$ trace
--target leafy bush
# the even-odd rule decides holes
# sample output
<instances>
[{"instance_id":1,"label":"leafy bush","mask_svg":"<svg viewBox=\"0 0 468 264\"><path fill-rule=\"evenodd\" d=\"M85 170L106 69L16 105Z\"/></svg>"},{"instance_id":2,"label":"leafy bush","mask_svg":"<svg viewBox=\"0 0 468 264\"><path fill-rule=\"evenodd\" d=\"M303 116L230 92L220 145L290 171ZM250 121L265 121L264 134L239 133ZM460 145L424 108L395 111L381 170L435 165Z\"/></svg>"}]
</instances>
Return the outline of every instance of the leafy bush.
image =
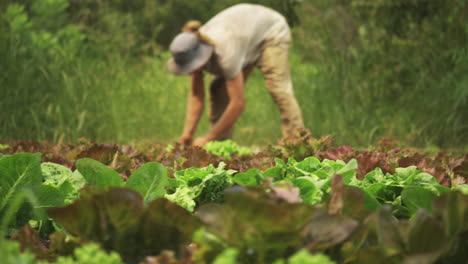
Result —
<instances>
[{"instance_id":1,"label":"leafy bush","mask_svg":"<svg viewBox=\"0 0 468 264\"><path fill-rule=\"evenodd\" d=\"M182 129L182 122L174 125L174 120L183 119L183 107L174 108L180 97L186 97L188 82L170 75L165 70L165 63L169 56L165 48L187 19L198 19L204 22L219 11L240 1L235 0L209 1L168 0L107 1L47 0L17 1L7 0L1 2L0 53L0 76L1 92L0 115L1 137L41 140L49 139L55 142L74 141L83 136L98 140L129 142L136 138L155 138L159 141L175 139ZM342 143L366 146L385 136L394 137L409 145L466 148L466 140L467 84L466 74L468 57L465 45L467 38L465 0L450 1L404 0L397 1L323 0L300 2L291 0L273 1L257 0L252 3L264 4L280 11L292 22L296 16L303 23L293 28L291 63L295 93L302 109L306 127L311 128L315 136L332 134ZM254 72L248 83L254 89L246 89L247 101L254 101L239 121L236 139L242 143L270 143L280 136L279 122L267 122L260 128L257 121L279 119L279 114L265 89L262 76ZM202 121L201 128L208 127L208 122Z\"/></svg>"},{"instance_id":2,"label":"leafy bush","mask_svg":"<svg viewBox=\"0 0 468 264\"><path fill-rule=\"evenodd\" d=\"M20 251L20 247L19 243L12 241L7 240L2 237L0 240L2 246L0 248L0 254L2 257L2 262L6 264L31 264L35 263L35 255L32 254L28 251L21 253Z\"/></svg>"},{"instance_id":3,"label":"leafy bush","mask_svg":"<svg viewBox=\"0 0 468 264\"><path fill-rule=\"evenodd\" d=\"M175 173L171 186L174 189L164 197L182 206L192 212L197 204L208 202L221 202L224 200L223 191L232 185L231 175L236 172L233 170L225 170L225 164L221 162L216 169L212 164L204 168L189 168Z\"/></svg>"},{"instance_id":4,"label":"leafy bush","mask_svg":"<svg viewBox=\"0 0 468 264\"><path fill-rule=\"evenodd\" d=\"M54 263L61 264L100 264L104 263L109 264L124 264L120 257L116 252L112 252L108 254L99 247L99 245L93 243L89 243L82 246L74 250L74 257L58 257Z\"/></svg>"},{"instance_id":5,"label":"leafy bush","mask_svg":"<svg viewBox=\"0 0 468 264\"><path fill-rule=\"evenodd\" d=\"M75 191L67 178L62 179L60 184L56 184L50 181L43 182L43 175L41 169L40 154L23 153L10 156L0 157L0 212L2 213L0 231L3 235L8 226L17 228L27 223L29 219L47 221L48 217L45 212L47 208L65 205L65 200L68 198L72 200L76 199ZM62 167L60 164L55 166Z\"/></svg>"},{"instance_id":6,"label":"leafy bush","mask_svg":"<svg viewBox=\"0 0 468 264\"><path fill-rule=\"evenodd\" d=\"M310 106L304 108L307 126L313 129L314 134L342 134L346 137L360 138L362 142L368 141L370 137L376 140L382 136L404 133L411 144L422 141L428 144L443 146L451 142L466 142L461 136L467 133L464 118L467 107L467 82L468 58L465 46L468 36L468 30L466 26L466 0L448 2L444 1L410 0L389 1L355 0L338 0L334 1L304 1L302 9L298 9L299 15L307 27L295 29L295 49L301 54L296 63L303 63L295 72L307 73L316 72L303 79L295 74L296 86L310 83L310 77L314 80L307 92L298 91L300 105L309 105L307 100L302 101L301 98L322 98L313 102L319 107ZM326 130L316 123L329 123L330 129ZM372 133L364 135L366 129L372 129ZM436 137L435 134L444 134L444 137ZM332 118L322 118L331 113Z\"/></svg>"},{"instance_id":7,"label":"leafy bush","mask_svg":"<svg viewBox=\"0 0 468 264\"><path fill-rule=\"evenodd\" d=\"M211 141L206 144L203 148L209 152L218 156L220 156L228 160L230 159L233 154L235 154L239 156L252 154L250 150L248 148L244 147L240 147L237 143L232 140L226 140L224 141Z\"/></svg>"},{"instance_id":8,"label":"leafy bush","mask_svg":"<svg viewBox=\"0 0 468 264\"><path fill-rule=\"evenodd\" d=\"M285 263L292 264L332 264L336 263L332 261L328 258L328 256L321 254L310 254L307 250L303 249L299 251L294 255L289 258L287 262L281 261L277 261L273 264L287 264Z\"/></svg>"},{"instance_id":9,"label":"leafy bush","mask_svg":"<svg viewBox=\"0 0 468 264\"><path fill-rule=\"evenodd\" d=\"M168 179L166 168L159 163L151 162L142 165L124 181L121 175L105 165L89 158L78 159L75 172L60 165L48 162L41 163L39 154L22 153L0 157L1 191L0 201L3 207L1 232L20 242L21 251L29 250L39 259L54 259L59 253L68 256L57 258L59 263L88 263L90 258L120 263L120 257L114 253L107 254L94 245L75 251L75 257L69 257L72 251L89 241L97 242L106 252L116 251L125 263L134 263L152 255L147 261L164 259L182 263L188 251L193 261L205 262L248 263L339 262L364 263L382 261L386 263L398 263L423 259L425 263L450 262L455 263L466 258L467 206L467 196L462 193L466 188L462 183L452 189L441 185L436 178L411 166L397 169L392 173L376 168L361 177L357 175L358 163L354 158L348 161L320 160L312 156L300 161L290 158L285 162L277 158L276 165L265 170L253 169L240 174L226 168L223 162L202 168L190 168L175 172L174 178ZM4 249L12 261L32 261L31 253L20 255L14 243ZM6 230L11 218L32 224L39 222L35 227L12 225ZM103 158L107 155L94 147L90 154ZM28 210L23 204L33 209L33 214L24 214ZM196 243L196 249L190 247L189 243ZM456 160L456 164L463 165L463 160ZM46 221L52 228L44 229ZM327 255L310 254L320 252Z\"/></svg>"}]
</instances>

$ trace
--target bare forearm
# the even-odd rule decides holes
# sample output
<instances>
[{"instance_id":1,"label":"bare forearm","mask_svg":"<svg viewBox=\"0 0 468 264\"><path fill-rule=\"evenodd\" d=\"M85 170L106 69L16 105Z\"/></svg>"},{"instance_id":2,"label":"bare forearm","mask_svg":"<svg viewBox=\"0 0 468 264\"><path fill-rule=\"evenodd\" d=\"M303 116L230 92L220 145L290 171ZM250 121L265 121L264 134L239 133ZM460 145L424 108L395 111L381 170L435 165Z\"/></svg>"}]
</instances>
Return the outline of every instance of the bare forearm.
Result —
<instances>
[{"instance_id":1,"label":"bare forearm","mask_svg":"<svg viewBox=\"0 0 468 264\"><path fill-rule=\"evenodd\" d=\"M184 125L183 136L191 138L195 132L197 126L204 109L204 89L203 76L201 70L192 74L191 79L191 88L188 100L186 112L186 117Z\"/></svg>"},{"instance_id":2,"label":"bare forearm","mask_svg":"<svg viewBox=\"0 0 468 264\"><path fill-rule=\"evenodd\" d=\"M244 110L245 106L243 102L230 102L227 107L225 111L221 117L215 125L211 129L207 135L207 140L214 140L218 139L228 131L234 124L238 119Z\"/></svg>"},{"instance_id":3,"label":"bare forearm","mask_svg":"<svg viewBox=\"0 0 468 264\"><path fill-rule=\"evenodd\" d=\"M204 105L203 101L198 98L191 95L190 94L188 101L188 103L186 111L186 119L185 119L183 135L192 136L195 132L197 126L201 116L203 112Z\"/></svg>"},{"instance_id":4,"label":"bare forearm","mask_svg":"<svg viewBox=\"0 0 468 264\"><path fill-rule=\"evenodd\" d=\"M242 113L245 107L244 88L244 81L242 73L239 73L237 76L230 80L226 80L226 85L227 91L229 95L230 100L228 105L224 112L216 124L214 125L206 136L208 140L214 140L218 139L224 135L234 124L238 119Z\"/></svg>"}]
</instances>

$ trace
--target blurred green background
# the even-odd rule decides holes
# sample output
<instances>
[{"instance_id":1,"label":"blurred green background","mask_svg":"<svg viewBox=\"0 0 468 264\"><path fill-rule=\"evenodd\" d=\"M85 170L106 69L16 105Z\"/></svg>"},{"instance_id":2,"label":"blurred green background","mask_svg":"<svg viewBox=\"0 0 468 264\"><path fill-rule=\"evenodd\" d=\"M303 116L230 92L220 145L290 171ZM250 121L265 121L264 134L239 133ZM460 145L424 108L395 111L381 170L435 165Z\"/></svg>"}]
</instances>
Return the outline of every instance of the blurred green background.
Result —
<instances>
[{"instance_id":1,"label":"blurred green background","mask_svg":"<svg viewBox=\"0 0 468 264\"><path fill-rule=\"evenodd\" d=\"M205 22L216 13L240 1L175 0L1 0L0 5L0 140L16 139L47 140L55 142L72 142L81 137L99 141L125 143L146 139L166 143L175 142L182 132L189 82L188 77L177 77L168 73L164 64L169 57L166 47L187 20L196 19ZM305 123L315 137L331 134L340 143L364 148L384 137L392 137L407 146L468 150L468 0L278 0L249 1L267 5L286 15L293 31L293 41L290 60L295 92L303 112ZM257 69L246 85L247 109L236 124L234 140L244 145L261 145L275 142L281 137L279 113L263 84L263 78ZM197 134L202 135L208 128L206 110Z\"/></svg>"}]
</instances>

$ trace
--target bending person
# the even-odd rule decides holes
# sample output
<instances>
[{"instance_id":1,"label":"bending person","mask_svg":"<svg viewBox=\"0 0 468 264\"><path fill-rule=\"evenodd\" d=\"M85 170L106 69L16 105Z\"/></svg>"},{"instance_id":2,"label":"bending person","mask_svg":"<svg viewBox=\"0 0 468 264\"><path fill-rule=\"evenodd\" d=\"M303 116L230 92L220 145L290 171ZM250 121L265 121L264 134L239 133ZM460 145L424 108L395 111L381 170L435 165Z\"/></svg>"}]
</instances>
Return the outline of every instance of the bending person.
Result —
<instances>
[{"instance_id":1,"label":"bending person","mask_svg":"<svg viewBox=\"0 0 468 264\"><path fill-rule=\"evenodd\" d=\"M291 39L290 29L284 17L277 12L264 6L249 4L238 4L222 11L202 26L199 21L189 21L185 26L182 33L178 34L171 43L170 48L173 57L167 62L168 70L177 75L191 75L191 90L189 96L183 133L179 140L180 143L201 146L212 140L223 140L231 137L234 124L238 119L245 108L244 85L251 71L255 66L259 68L265 79L266 86L274 101L279 108L281 116L281 125L283 136L296 135L298 128L304 127L301 111L294 96L289 67L289 47ZM194 134L204 108L204 100L205 96L203 74L204 70L215 75L210 85L210 118L211 128L205 136L196 139L192 142Z\"/></svg>"}]
</instances>

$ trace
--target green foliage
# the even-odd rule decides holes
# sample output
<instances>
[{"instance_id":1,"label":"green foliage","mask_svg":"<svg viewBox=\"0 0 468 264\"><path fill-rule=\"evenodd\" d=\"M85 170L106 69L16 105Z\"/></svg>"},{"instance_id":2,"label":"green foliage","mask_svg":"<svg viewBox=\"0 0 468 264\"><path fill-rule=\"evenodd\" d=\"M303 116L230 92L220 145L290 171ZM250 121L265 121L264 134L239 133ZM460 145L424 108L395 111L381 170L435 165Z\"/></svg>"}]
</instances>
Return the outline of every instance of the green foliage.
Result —
<instances>
[{"instance_id":1,"label":"green foliage","mask_svg":"<svg viewBox=\"0 0 468 264\"><path fill-rule=\"evenodd\" d=\"M462 125L467 108L467 84L466 72L468 68L465 44L468 38L466 23L465 1L422 1L404 0L398 1L339 0L335 1L305 1L299 15L308 28L298 28L296 34L296 47L302 55L295 63L303 63L292 72L310 73L313 69L316 73L305 78L295 75L296 87L310 82L310 78L314 78L314 83L307 94L299 89L298 96L301 105L308 104L309 100L301 100L301 98L322 98L319 106L305 107L306 125L311 127L316 134L341 134L347 138L355 138L362 142L368 142L390 134L401 135L390 137L404 138L413 144L417 142L442 146L450 142L466 142L461 136L466 134L466 126ZM324 120L326 115L338 117ZM315 125L322 121L330 124L324 125ZM437 134L446 136L436 138Z\"/></svg>"},{"instance_id":2,"label":"green foliage","mask_svg":"<svg viewBox=\"0 0 468 264\"><path fill-rule=\"evenodd\" d=\"M1 245L0 248L0 254L2 257L2 263L9 264L31 264L35 263L35 256L28 251L21 253L20 252L20 245L16 242L11 241L7 240L2 237L0 240Z\"/></svg>"},{"instance_id":3,"label":"green foliage","mask_svg":"<svg viewBox=\"0 0 468 264\"><path fill-rule=\"evenodd\" d=\"M150 162L145 164L136 170L128 179L125 184L126 187L137 191L142 195L145 202L154 200L154 199L159 197L163 197L166 192L165 187L168 181L167 170L162 164L155 162Z\"/></svg>"},{"instance_id":4,"label":"green foliage","mask_svg":"<svg viewBox=\"0 0 468 264\"><path fill-rule=\"evenodd\" d=\"M108 254L99 247L99 245L93 243L89 243L84 245L81 247L75 249L74 253L74 257L58 257L54 263L61 264L99 264L103 263L110 264L122 264L124 263L116 252L112 252Z\"/></svg>"},{"instance_id":5,"label":"green foliage","mask_svg":"<svg viewBox=\"0 0 468 264\"><path fill-rule=\"evenodd\" d=\"M43 204L46 208L52 202L53 206L62 204L53 204L54 200L53 195L57 193L41 184L42 178L40 167L40 154L23 153L4 157L0 161L0 210L1 214L0 221L0 234L3 235L9 232L8 227L18 227L24 225L29 219L34 218L38 219L42 218L44 208L41 207ZM38 201L39 195L42 199Z\"/></svg>"},{"instance_id":6,"label":"green foliage","mask_svg":"<svg viewBox=\"0 0 468 264\"><path fill-rule=\"evenodd\" d=\"M365 190L382 203L391 203L397 207L395 214L408 217L415 213L418 208L422 208L431 209L430 202L434 196L438 196L450 189L441 185L432 175L418 171L414 165L406 168L397 168L396 173L392 175L388 173L384 175L379 167L366 175L362 181L352 181L351 185L357 186Z\"/></svg>"},{"instance_id":7,"label":"green foliage","mask_svg":"<svg viewBox=\"0 0 468 264\"><path fill-rule=\"evenodd\" d=\"M21 153L12 155L6 156L0 160L0 173L1 177L0 184L0 210L1 214L0 221L0 234L9 233L8 228L17 228L22 226L30 220L39 221L41 226L47 226L49 219L45 211L48 208L60 206L70 203L78 198L78 191L84 183L80 183L80 179L67 168L61 165L50 163L41 163L41 154Z\"/></svg>"},{"instance_id":8,"label":"green foliage","mask_svg":"<svg viewBox=\"0 0 468 264\"><path fill-rule=\"evenodd\" d=\"M330 206L334 205L346 209L338 215L324 212L317 208L306 210L313 215L293 218L287 215L297 211L305 204L288 203L283 200L283 205L274 194L257 189L234 189L227 196L226 203L222 205L203 205L196 213L202 219L210 232L217 237L210 237L210 233L198 234L194 239L199 245L205 261L209 261L215 253L221 254L225 248L239 248L238 263L272 262L271 258L277 258L276 263L285 263L285 259L302 263L309 263L312 259L326 263L334 263L327 257L322 255L312 256L303 250L292 256L286 254L285 248L297 248L293 238L299 236L299 240L312 252L317 251L325 252L334 259L352 263L397 263L417 261L424 261L425 263L456 262L466 258L466 253L463 248L467 243L466 238L462 238L465 231L466 196L458 192L450 192L433 199L434 209L433 214L421 208L409 224L401 222L392 216L391 207L385 206L378 210L365 213L356 219L356 210L362 210L363 204L357 196L348 196L338 188L334 190L334 195L342 202L330 202ZM290 233L283 238L280 230L289 226L288 232L293 232L295 224L302 226L297 233ZM265 219L278 219L276 224L270 223ZM281 211L282 206L291 208L288 212ZM292 223L285 219L295 219L301 222ZM301 220L308 219L306 226Z\"/></svg>"},{"instance_id":9,"label":"green foliage","mask_svg":"<svg viewBox=\"0 0 468 264\"><path fill-rule=\"evenodd\" d=\"M236 263L269 263L286 254L288 248L293 248L300 245L300 233L305 224L310 221L316 210L309 205L298 203L288 203L272 192L268 192L258 187L235 187L227 190L225 204L206 204L197 209L196 214L207 227L207 231L217 236L223 246L236 248L240 251ZM209 262L212 252L220 249L212 246L205 245L207 249L202 257ZM203 241L195 241L203 244Z\"/></svg>"},{"instance_id":10,"label":"green foliage","mask_svg":"<svg viewBox=\"0 0 468 264\"><path fill-rule=\"evenodd\" d=\"M222 202L224 199L223 191L232 185L231 175L236 172L232 170L225 170L225 163L221 162L216 169L212 164L204 168L191 168L176 172L175 177L171 186L174 189L173 192L165 195L166 198L182 206L188 210L193 211L197 203L212 202Z\"/></svg>"},{"instance_id":11,"label":"green foliage","mask_svg":"<svg viewBox=\"0 0 468 264\"><path fill-rule=\"evenodd\" d=\"M68 168L58 164L47 162L41 163L41 169L44 180L43 184L52 187L56 189L60 192L60 196L65 197L64 200L65 203L70 203L78 198L78 190L82 188L85 183L85 179L78 172L74 173Z\"/></svg>"},{"instance_id":12,"label":"green foliage","mask_svg":"<svg viewBox=\"0 0 468 264\"><path fill-rule=\"evenodd\" d=\"M148 255L158 255L163 250L172 250L176 252L180 250L180 244L188 242L192 234L199 226L198 220L183 208L162 198L154 200L144 207L142 195L132 190L124 188L111 188L107 191L91 190L86 199L81 199L66 207L49 209L48 213L56 222L64 227L70 234L80 237L85 241L90 240L100 243L105 250L113 250L119 253L126 263L135 263Z\"/></svg>"},{"instance_id":13,"label":"green foliage","mask_svg":"<svg viewBox=\"0 0 468 264\"><path fill-rule=\"evenodd\" d=\"M0 151L10 148L10 146L5 144L0 144Z\"/></svg>"},{"instance_id":14,"label":"green foliage","mask_svg":"<svg viewBox=\"0 0 468 264\"><path fill-rule=\"evenodd\" d=\"M238 173L234 175L233 179L233 183L249 186L247 185L259 185L264 178L264 174L258 169L254 168L252 168L247 171L242 173Z\"/></svg>"},{"instance_id":15,"label":"green foliage","mask_svg":"<svg viewBox=\"0 0 468 264\"><path fill-rule=\"evenodd\" d=\"M74 256L65 257L61 256L57 258L57 260L51 263L62 264L99 264L103 263L110 264L122 264L120 256L114 252L108 254L101 249L98 244L88 243L74 250ZM0 252L2 256L2 263L9 264L45 264L51 262L43 261L37 261L35 255L28 251L20 252L20 246L17 242L6 240L2 238L1 243Z\"/></svg>"},{"instance_id":16,"label":"green foliage","mask_svg":"<svg viewBox=\"0 0 468 264\"><path fill-rule=\"evenodd\" d=\"M152 16L157 22L156 40L163 45L168 46L170 42L177 33L179 33L184 24L188 21L194 19L198 20L204 23L219 12L235 4L244 3L244 1L238 0L227 0L214 2L207 0L192 2L194 1L180 0L172 0L170 1L158 0L155 5L158 6ZM298 4L298 0L282 0L276 1L258 0L248 1L253 4L259 4L273 8L283 14L291 25L297 24L298 20L294 7ZM175 11L177 12L177 16L173 16Z\"/></svg>"},{"instance_id":17,"label":"green foliage","mask_svg":"<svg viewBox=\"0 0 468 264\"><path fill-rule=\"evenodd\" d=\"M465 185L461 184L453 188L444 187L430 174L420 171L414 166L396 169L391 173L383 173L380 167L358 178L356 171L363 165L352 158L348 162L318 159L313 156L300 161L291 158L285 161L276 158L276 166L264 170L254 169L237 174L223 163L202 168L191 168L175 172L174 178L168 179L166 168L162 164L151 162L141 166L131 174L127 182L115 181L115 174L103 164L88 158L78 160L76 172L57 164L46 162L41 164L39 154L20 153L6 156L0 159L0 173L5 182L0 182L0 186L7 194L12 185L17 188L7 200L2 216L0 230L3 239L6 234L13 239L19 241L25 253L20 254L16 244L6 241L0 249L6 260L27 263L37 262L29 252L33 252L38 259L54 259L58 253L66 255L57 259L57 263L92 263L96 262L135 263L150 255L155 259L177 261L183 259L187 250L192 250L191 258L196 262L215 263L347 263L413 263L417 261L428 263L458 263L467 258L468 198L464 193ZM10 225L12 217L35 223L39 232L27 225L14 233L20 226ZM181 206L161 197L180 198L176 202L189 207L193 214ZM100 245L85 245L71 257L72 250L90 241ZM456 160L456 170L463 169L465 157ZM47 237L55 228L46 231L45 225L55 226L58 231ZM196 250L187 247L192 241L197 245ZM133 188L111 187L115 184Z\"/></svg>"},{"instance_id":18,"label":"green foliage","mask_svg":"<svg viewBox=\"0 0 468 264\"><path fill-rule=\"evenodd\" d=\"M0 137L8 139L49 139L54 142L75 141L82 136L98 140L128 142L138 138L148 138L164 141L177 139L184 122L173 123L184 118L184 107L180 107L180 98L186 98L189 84L186 79L173 77L164 68L169 55L164 49L188 19L198 19L204 22L221 10L240 1L234 0L213 1L164 0L110 1L45 0L17 1L8 0L0 2L0 86ZM312 130L314 136L332 134L342 143L365 147L384 136L396 138L409 145L466 148L467 89L468 52L465 46L468 36L466 25L466 1L444 1L410 0L388 1L337 0L300 1L287 0L277 1L256 0L251 2L269 6L283 13L290 22L300 19L302 23L293 29L293 46L291 54L291 69L295 92L302 110L306 126ZM249 104L238 123L235 139L243 144L269 144L280 137L279 112L264 88L263 77L255 71L247 84L246 97ZM208 128L208 121L203 119L199 130Z\"/></svg>"},{"instance_id":19,"label":"green foliage","mask_svg":"<svg viewBox=\"0 0 468 264\"><path fill-rule=\"evenodd\" d=\"M0 160L0 210L4 210L6 206L10 203L14 195L20 193L25 189L29 189L36 192L40 187L42 179L40 164L40 154L33 154L25 153L5 157Z\"/></svg>"},{"instance_id":20,"label":"green foliage","mask_svg":"<svg viewBox=\"0 0 468 264\"><path fill-rule=\"evenodd\" d=\"M459 191L466 195L468 195L468 184L461 184L457 186L454 189Z\"/></svg>"},{"instance_id":21,"label":"green foliage","mask_svg":"<svg viewBox=\"0 0 468 264\"><path fill-rule=\"evenodd\" d=\"M252 154L250 150L248 148L239 146L237 143L232 140L225 140L223 141L211 141L206 144L203 148L209 152L218 156L220 156L224 158L225 159L229 160L233 154L235 154L239 156Z\"/></svg>"},{"instance_id":22,"label":"green foliage","mask_svg":"<svg viewBox=\"0 0 468 264\"><path fill-rule=\"evenodd\" d=\"M292 264L334 264L335 262L330 260L327 255L321 254L310 254L307 250L303 249L302 249L295 254L289 258L287 262L283 261L276 261L275 264L287 264L285 263Z\"/></svg>"},{"instance_id":23,"label":"green foliage","mask_svg":"<svg viewBox=\"0 0 468 264\"><path fill-rule=\"evenodd\" d=\"M80 173L86 180L87 183L93 185L100 187L106 188L110 186L122 186L124 182L121 176L114 170L109 168L105 165L95 160L88 158L84 158L77 161L76 164L77 169Z\"/></svg>"},{"instance_id":24,"label":"green foliage","mask_svg":"<svg viewBox=\"0 0 468 264\"><path fill-rule=\"evenodd\" d=\"M239 253L237 249L233 248L228 248L218 255L214 261L213 260L213 264L236 264L236 259Z\"/></svg>"}]
</instances>

